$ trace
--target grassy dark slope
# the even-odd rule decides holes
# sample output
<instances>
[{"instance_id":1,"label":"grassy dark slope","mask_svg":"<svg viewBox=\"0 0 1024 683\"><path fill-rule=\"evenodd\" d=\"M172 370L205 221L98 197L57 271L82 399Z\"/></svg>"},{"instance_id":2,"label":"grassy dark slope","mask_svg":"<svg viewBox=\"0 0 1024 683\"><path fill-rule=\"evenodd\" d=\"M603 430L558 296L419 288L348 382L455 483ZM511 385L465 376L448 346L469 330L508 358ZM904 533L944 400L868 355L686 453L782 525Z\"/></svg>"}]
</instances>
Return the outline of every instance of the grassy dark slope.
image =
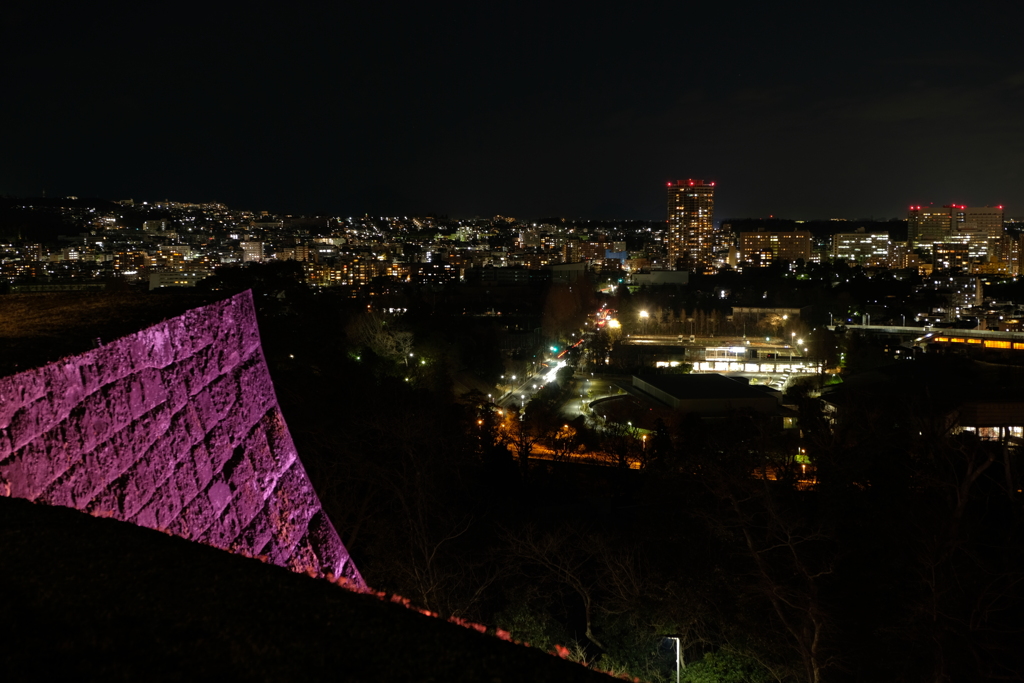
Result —
<instances>
[{"instance_id":1,"label":"grassy dark slope","mask_svg":"<svg viewBox=\"0 0 1024 683\"><path fill-rule=\"evenodd\" d=\"M192 293L152 294L129 292L85 292L81 293L19 294L0 296L0 376L5 376L95 348L97 338L106 343L221 298L226 295Z\"/></svg>"},{"instance_id":2,"label":"grassy dark slope","mask_svg":"<svg viewBox=\"0 0 1024 683\"><path fill-rule=\"evenodd\" d=\"M366 595L351 593L326 582L113 520L97 519L69 509L37 505L21 500L0 498L0 582L4 596L0 603L0 668L6 680L46 680L59 670L66 678L96 680L171 680L224 678L231 680L463 681L601 681L609 678L547 654L498 640Z\"/></svg>"}]
</instances>

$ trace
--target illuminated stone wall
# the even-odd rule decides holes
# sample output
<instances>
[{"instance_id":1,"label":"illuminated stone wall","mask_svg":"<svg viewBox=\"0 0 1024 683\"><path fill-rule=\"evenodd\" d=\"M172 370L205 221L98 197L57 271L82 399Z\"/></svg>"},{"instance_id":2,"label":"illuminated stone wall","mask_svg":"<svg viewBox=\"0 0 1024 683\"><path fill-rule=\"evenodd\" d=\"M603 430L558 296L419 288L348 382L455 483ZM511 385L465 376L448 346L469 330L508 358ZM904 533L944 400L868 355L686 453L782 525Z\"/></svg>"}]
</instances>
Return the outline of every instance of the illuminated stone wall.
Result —
<instances>
[{"instance_id":1,"label":"illuminated stone wall","mask_svg":"<svg viewBox=\"0 0 1024 683\"><path fill-rule=\"evenodd\" d=\"M268 562L293 569L345 576L361 585L363 581L323 510L303 468L279 408L261 348L251 294L247 292L230 299L200 308L80 355L0 380L0 494L74 508L99 516L109 516L231 551L266 557Z\"/></svg>"}]
</instances>

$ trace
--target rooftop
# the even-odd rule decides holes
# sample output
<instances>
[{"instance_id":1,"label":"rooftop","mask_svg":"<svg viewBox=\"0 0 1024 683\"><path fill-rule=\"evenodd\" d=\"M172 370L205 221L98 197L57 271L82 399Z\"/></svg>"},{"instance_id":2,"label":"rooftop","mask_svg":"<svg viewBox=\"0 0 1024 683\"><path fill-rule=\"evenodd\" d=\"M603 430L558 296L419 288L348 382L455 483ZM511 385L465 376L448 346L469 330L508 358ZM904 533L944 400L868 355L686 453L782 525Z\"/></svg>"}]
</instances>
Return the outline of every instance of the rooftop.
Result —
<instances>
[{"instance_id":1,"label":"rooftop","mask_svg":"<svg viewBox=\"0 0 1024 683\"><path fill-rule=\"evenodd\" d=\"M687 374L683 375L644 375L639 379L679 400L708 399L725 399L764 398L775 394L762 387L751 386L745 381L728 377L720 374Z\"/></svg>"}]
</instances>

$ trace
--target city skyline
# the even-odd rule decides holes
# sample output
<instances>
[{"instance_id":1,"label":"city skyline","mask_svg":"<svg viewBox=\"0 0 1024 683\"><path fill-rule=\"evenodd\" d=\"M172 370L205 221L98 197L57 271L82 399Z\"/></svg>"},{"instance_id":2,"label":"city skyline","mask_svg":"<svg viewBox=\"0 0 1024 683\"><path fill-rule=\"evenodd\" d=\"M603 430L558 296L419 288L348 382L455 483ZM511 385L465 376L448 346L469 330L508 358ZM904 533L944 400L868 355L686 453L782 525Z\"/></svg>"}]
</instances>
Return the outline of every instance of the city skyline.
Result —
<instances>
[{"instance_id":1,"label":"city skyline","mask_svg":"<svg viewBox=\"0 0 1024 683\"><path fill-rule=\"evenodd\" d=\"M1024 141L1019 111L1024 99L1024 63L1012 32L1022 7L992 0L953 15L935 2L920 10L870 3L818 13L752 4L587 10L548 6L416 8L402 13L355 2L313 14L286 9L260 14L229 2L194 14L184 7L150 22L130 4L68 8L58 13L24 5L9 12L0 30L5 46L5 152L0 159L0 194L16 196L181 197L280 213L346 215L552 216L662 219L664 182L691 177L717 181L716 214L723 217L905 218L908 204L1005 205L1008 217L1024 213L1024 173L1018 162ZM932 39L949 31L958 37L953 48ZM680 42L678 26L701 26Z\"/></svg>"}]
</instances>

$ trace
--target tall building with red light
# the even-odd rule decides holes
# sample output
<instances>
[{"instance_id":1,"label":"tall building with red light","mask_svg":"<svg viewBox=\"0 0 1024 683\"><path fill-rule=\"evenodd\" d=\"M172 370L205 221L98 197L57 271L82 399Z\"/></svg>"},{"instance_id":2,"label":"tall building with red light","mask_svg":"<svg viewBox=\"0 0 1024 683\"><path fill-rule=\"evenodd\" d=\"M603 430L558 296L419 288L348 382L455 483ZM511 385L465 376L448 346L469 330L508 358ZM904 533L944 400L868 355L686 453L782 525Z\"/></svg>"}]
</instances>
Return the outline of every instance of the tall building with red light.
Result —
<instances>
[{"instance_id":1,"label":"tall building with red light","mask_svg":"<svg viewBox=\"0 0 1024 683\"><path fill-rule=\"evenodd\" d=\"M940 207L918 205L910 207L908 218L908 239L913 249L931 253L934 243L947 243L952 235L955 205L948 205Z\"/></svg>"},{"instance_id":2,"label":"tall building with red light","mask_svg":"<svg viewBox=\"0 0 1024 683\"><path fill-rule=\"evenodd\" d=\"M934 245L939 243L966 244L971 258L977 260L987 260L1000 258L999 248L1003 234L1004 211L1002 206L969 207L965 205L950 204L942 207L926 206L910 206L908 218L908 239L913 249L932 254Z\"/></svg>"},{"instance_id":3,"label":"tall building with red light","mask_svg":"<svg viewBox=\"0 0 1024 683\"><path fill-rule=\"evenodd\" d=\"M711 270L715 261L716 238L713 219L715 182L707 183L703 180L687 179L667 183L668 217L667 245L670 262L676 267L700 272Z\"/></svg>"}]
</instances>

